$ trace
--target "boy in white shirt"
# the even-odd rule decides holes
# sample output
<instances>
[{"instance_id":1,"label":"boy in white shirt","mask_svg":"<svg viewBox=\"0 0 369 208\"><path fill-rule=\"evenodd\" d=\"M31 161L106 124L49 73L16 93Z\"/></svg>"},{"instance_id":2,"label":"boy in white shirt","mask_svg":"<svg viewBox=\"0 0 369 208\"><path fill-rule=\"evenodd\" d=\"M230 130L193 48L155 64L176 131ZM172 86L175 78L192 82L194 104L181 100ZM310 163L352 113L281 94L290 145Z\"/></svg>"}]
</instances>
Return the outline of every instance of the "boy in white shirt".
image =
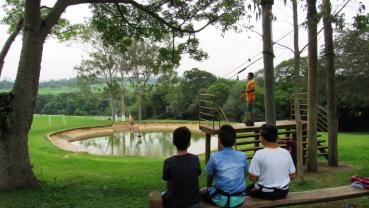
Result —
<instances>
[{"instance_id":1,"label":"boy in white shirt","mask_svg":"<svg viewBox=\"0 0 369 208\"><path fill-rule=\"evenodd\" d=\"M253 157L249 170L249 179L256 181L254 187L248 188L248 195L253 197L273 200L283 198L287 195L289 189L288 187L290 180L294 178L296 172L293 161L289 152L284 149L279 147L277 141L278 131L276 127L268 124L263 124L260 130L260 139L265 149L258 150Z\"/></svg>"}]
</instances>

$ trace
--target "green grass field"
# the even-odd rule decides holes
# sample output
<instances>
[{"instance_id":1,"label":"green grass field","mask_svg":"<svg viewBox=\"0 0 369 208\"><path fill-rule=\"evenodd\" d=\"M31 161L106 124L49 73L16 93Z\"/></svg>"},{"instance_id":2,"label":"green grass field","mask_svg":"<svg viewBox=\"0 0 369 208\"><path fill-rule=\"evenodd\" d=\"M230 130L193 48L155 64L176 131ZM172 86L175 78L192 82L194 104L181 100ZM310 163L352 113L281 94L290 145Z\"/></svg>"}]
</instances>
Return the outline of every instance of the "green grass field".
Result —
<instances>
[{"instance_id":1,"label":"green grass field","mask_svg":"<svg viewBox=\"0 0 369 208\"><path fill-rule=\"evenodd\" d=\"M63 87L54 88L48 87L40 87L38 93L40 95L57 95L63 93L69 93L78 92L79 89L76 87L63 86ZM103 89L107 86L104 84L92 84L91 87L91 91L94 93L101 93L105 90ZM0 93L3 92L8 92L12 89L8 88L4 88L6 89L0 89ZM133 89L129 86L127 86L127 89L131 90Z\"/></svg>"},{"instance_id":2,"label":"green grass field","mask_svg":"<svg viewBox=\"0 0 369 208\"><path fill-rule=\"evenodd\" d=\"M39 89L38 94L43 95L49 95L47 94L55 95L63 93L68 93L77 92L78 90L78 88L68 87L54 88L44 87ZM0 92L7 92L11 90L12 89L0 89Z\"/></svg>"},{"instance_id":3,"label":"green grass field","mask_svg":"<svg viewBox=\"0 0 369 208\"><path fill-rule=\"evenodd\" d=\"M49 127L48 122L48 116L35 115L29 138L30 154L35 173L40 181L41 186L12 192L0 192L0 207L40 207L44 208L69 207L147 207L147 193L151 190L164 190L164 184L161 179L162 167L164 158L157 158L97 156L88 154L78 154L62 151L53 146L44 136L49 133L75 127L109 124L109 121L100 121L90 117L67 117L67 125L63 125L62 116L52 116L53 125ZM294 191L337 186L349 184L348 179L351 175L369 176L369 160L368 151L369 133L344 133L339 135L339 146L340 160L344 163L343 167L330 169L325 166L320 173L307 174L303 185L292 184L291 190ZM345 203L352 203L366 207L369 203L368 196L356 199L345 201ZM201 186L205 186L205 175L200 179ZM204 168L204 157L200 156L202 164ZM325 160L321 160L322 165L326 164Z\"/></svg>"}]
</instances>

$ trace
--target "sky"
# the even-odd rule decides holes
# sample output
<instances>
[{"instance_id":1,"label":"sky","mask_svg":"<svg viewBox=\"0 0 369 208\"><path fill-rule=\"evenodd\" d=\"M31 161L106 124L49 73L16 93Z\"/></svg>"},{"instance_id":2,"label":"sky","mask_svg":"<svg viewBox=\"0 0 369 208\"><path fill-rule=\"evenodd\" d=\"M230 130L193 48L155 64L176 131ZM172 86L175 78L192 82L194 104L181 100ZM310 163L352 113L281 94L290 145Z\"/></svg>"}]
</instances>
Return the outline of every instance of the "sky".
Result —
<instances>
[{"instance_id":1,"label":"sky","mask_svg":"<svg viewBox=\"0 0 369 208\"><path fill-rule=\"evenodd\" d=\"M213 27L209 27L197 35L200 41L200 47L208 53L209 58L201 62L192 60L186 56L183 57L180 65L176 71L180 74L195 67L212 73L219 77L226 78L236 78L237 72L241 69L249 65L261 57L262 46L261 29L261 20L257 21L254 20L249 23L254 26L254 31L246 31L239 33L229 31L222 35L221 32ZM78 65L83 58L87 56L85 51L76 44L66 44L52 38L48 38L44 45L40 79L42 81L75 77L76 73L74 67ZM273 23L273 40L288 47L293 48L292 4L283 5L282 0L276 0L273 8L273 12L277 19ZM5 60L5 64L1 76L0 80L15 80L21 48L21 36L19 36L13 44ZM87 5L79 5L77 6L68 7L62 17L69 19L73 23L78 23L82 22L91 15ZM293 57L293 53L288 49L274 44L274 50L275 56L274 65L278 65L282 61ZM358 9L358 1L351 0L342 12L346 13L346 18L348 22L352 22L352 18ZM240 79L246 78L247 72L254 72L264 67L261 59L248 67L243 73L239 74ZM8 37L6 25L0 25L0 47L2 47ZM307 29L304 27L300 27L300 48L304 47L307 43ZM333 11L339 10L343 5L344 0L332 0ZM303 22L307 17L302 4L299 8L299 23ZM319 47L323 44L323 33L318 35ZM47 2L46 6L52 6L53 0L48 0L41 3ZM366 8L369 8L369 1L364 2ZM0 18L4 15L1 9ZM318 30L322 27L320 23ZM306 51L302 55L306 55Z\"/></svg>"}]
</instances>

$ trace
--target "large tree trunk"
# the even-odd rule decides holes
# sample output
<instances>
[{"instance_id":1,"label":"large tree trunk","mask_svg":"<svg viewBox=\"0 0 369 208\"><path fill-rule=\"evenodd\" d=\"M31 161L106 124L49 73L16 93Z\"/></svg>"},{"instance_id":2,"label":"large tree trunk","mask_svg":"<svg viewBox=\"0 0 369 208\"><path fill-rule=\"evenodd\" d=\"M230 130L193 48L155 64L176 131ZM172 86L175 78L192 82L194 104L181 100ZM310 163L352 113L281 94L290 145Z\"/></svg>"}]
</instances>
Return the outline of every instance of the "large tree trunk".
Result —
<instances>
[{"instance_id":1,"label":"large tree trunk","mask_svg":"<svg viewBox=\"0 0 369 208\"><path fill-rule=\"evenodd\" d=\"M122 70L120 71L121 75L121 85L120 89L121 99L121 113L122 119L125 118L125 113L126 109L125 102L125 92L124 79L124 75Z\"/></svg>"},{"instance_id":2,"label":"large tree trunk","mask_svg":"<svg viewBox=\"0 0 369 208\"><path fill-rule=\"evenodd\" d=\"M334 55L333 34L332 26L331 5L330 0L323 0L323 17L324 29L325 51L325 56L326 86L328 110L328 161L329 165L334 166L338 166L337 138L338 134L336 112L335 77Z\"/></svg>"},{"instance_id":3,"label":"large tree trunk","mask_svg":"<svg viewBox=\"0 0 369 208\"><path fill-rule=\"evenodd\" d=\"M15 30L8 38L3 47L0 53L0 78L1 76L1 75L3 67L5 60L5 58L12 44L20 32L23 27L23 19L21 19L18 24Z\"/></svg>"},{"instance_id":4,"label":"large tree trunk","mask_svg":"<svg viewBox=\"0 0 369 208\"><path fill-rule=\"evenodd\" d=\"M307 134L308 142L308 160L307 167L308 171L313 172L317 172L318 165L317 160L317 136L316 138L317 130L317 69L317 21L318 17L316 7L316 0L307 0L308 10L307 18L308 20L308 40L309 44L308 51L308 130Z\"/></svg>"},{"instance_id":5,"label":"large tree trunk","mask_svg":"<svg viewBox=\"0 0 369 208\"><path fill-rule=\"evenodd\" d=\"M124 90L121 90L121 115L122 119L125 118L125 110L126 112L125 108L126 110L125 101L125 94Z\"/></svg>"},{"instance_id":6,"label":"large tree trunk","mask_svg":"<svg viewBox=\"0 0 369 208\"><path fill-rule=\"evenodd\" d=\"M109 96L111 107L111 113L112 121L115 121L115 117L116 113L114 101L112 93L110 87L109 88Z\"/></svg>"},{"instance_id":7,"label":"large tree trunk","mask_svg":"<svg viewBox=\"0 0 369 208\"><path fill-rule=\"evenodd\" d=\"M25 12L25 23L22 49L19 63L17 76L13 90L7 95L3 94L2 98L7 97L8 102L1 102L2 114L2 122L0 134L0 190L7 190L19 188L37 184L37 181L32 171L32 166L30 162L28 147L28 135L32 122L36 99L37 95L43 46L44 39L40 31L41 26L40 15L40 1L35 0L33 1L26 1Z\"/></svg>"},{"instance_id":8,"label":"large tree trunk","mask_svg":"<svg viewBox=\"0 0 369 208\"><path fill-rule=\"evenodd\" d=\"M265 97L264 95L265 101L265 119L268 124L276 125L275 105L274 96L274 67L273 62L274 56L272 42L272 4L268 3L263 4L262 0L262 17L263 39L263 45L264 67L264 77Z\"/></svg>"},{"instance_id":9,"label":"large tree trunk","mask_svg":"<svg viewBox=\"0 0 369 208\"><path fill-rule=\"evenodd\" d=\"M138 103L138 119L141 123L142 117L142 98L143 94L141 88L139 92Z\"/></svg>"},{"instance_id":10,"label":"large tree trunk","mask_svg":"<svg viewBox=\"0 0 369 208\"><path fill-rule=\"evenodd\" d=\"M295 93L294 100L294 108L296 124L296 132L297 150L296 154L297 160L297 170L298 176L297 178L299 183L303 183L303 156L304 158L303 151L302 128L300 110L299 94L300 92L300 62L299 39L298 17L297 10L297 0L292 0L293 8L293 15L294 37L294 95Z\"/></svg>"}]
</instances>

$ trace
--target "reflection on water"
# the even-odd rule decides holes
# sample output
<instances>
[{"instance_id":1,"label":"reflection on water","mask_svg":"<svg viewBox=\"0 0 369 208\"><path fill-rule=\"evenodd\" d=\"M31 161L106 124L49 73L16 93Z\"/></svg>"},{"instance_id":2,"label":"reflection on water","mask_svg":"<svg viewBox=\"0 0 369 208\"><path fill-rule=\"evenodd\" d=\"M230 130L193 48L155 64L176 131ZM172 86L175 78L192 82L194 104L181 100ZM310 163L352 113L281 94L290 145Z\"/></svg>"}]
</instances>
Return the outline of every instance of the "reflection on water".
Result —
<instances>
[{"instance_id":1,"label":"reflection on water","mask_svg":"<svg viewBox=\"0 0 369 208\"><path fill-rule=\"evenodd\" d=\"M149 156L166 157L174 155L176 153L176 149L172 142L172 133L162 132L149 132L141 133L141 137L138 133L124 132L120 132L114 134L110 136L94 138L85 140L72 142L73 145L80 149L84 149L90 153L94 154L105 155L120 155L143 156ZM191 141L191 145L188 151L193 154L201 154L205 152L205 136L192 135ZM217 149L217 138L211 138L211 149Z\"/></svg>"}]
</instances>

